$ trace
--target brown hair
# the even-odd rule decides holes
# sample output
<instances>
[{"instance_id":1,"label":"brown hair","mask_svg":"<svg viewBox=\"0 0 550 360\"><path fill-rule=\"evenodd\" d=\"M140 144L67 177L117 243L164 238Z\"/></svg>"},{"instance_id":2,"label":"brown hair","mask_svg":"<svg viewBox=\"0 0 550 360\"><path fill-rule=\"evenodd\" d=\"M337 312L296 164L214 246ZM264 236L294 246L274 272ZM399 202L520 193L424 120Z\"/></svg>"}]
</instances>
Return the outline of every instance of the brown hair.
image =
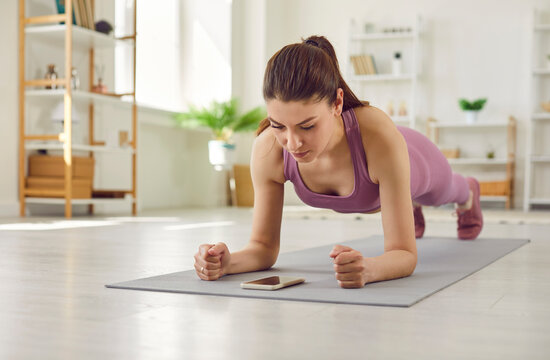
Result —
<instances>
[{"instance_id":1,"label":"brown hair","mask_svg":"<svg viewBox=\"0 0 550 360\"><path fill-rule=\"evenodd\" d=\"M344 94L343 111L360 106L368 106L370 103L360 101L347 85L340 73L338 62L334 49L330 42L324 36L311 36L299 43L287 45L272 56L267 65L264 76L263 93L265 101L276 99L286 102L291 101L303 101L310 100L319 101L326 100L330 105L336 101L337 89L341 88ZM264 119L260 123L256 133L258 135L269 126L269 119Z\"/></svg>"}]
</instances>

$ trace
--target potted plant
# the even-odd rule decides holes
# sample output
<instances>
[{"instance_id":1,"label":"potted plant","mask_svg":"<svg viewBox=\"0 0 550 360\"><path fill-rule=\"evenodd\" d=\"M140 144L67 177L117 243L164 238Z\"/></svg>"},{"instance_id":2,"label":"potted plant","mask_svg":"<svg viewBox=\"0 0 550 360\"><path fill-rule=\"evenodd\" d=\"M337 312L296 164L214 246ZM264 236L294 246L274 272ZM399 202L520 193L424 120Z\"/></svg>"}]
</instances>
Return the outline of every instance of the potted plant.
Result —
<instances>
[{"instance_id":1,"label":"potted plant","mask_svg":"<svg viewBox=\"0 0 550 360\"><path fill-rule=\"evenodd\" d=\"M208 128L212 131L213 139L209 141L208 145L209 151L209 160L216 170L230 169L233 164L233 155L235 150L235 146L231 141L232 134L236 132L252 131L256 129L260 121L266 117L265 110L261 107L257 107L241 115L238 114L238 101L235 97L227 101L223 102L213 101L210 106L201 108L200 109L192 105L187 112L180 113L175 115L175 119L180 126L187 128L195 128L204 127Z\"/></svg>"},{"instance_id":2,"label":"potted plant","mask_svg":"<svg viewBox=\"0 0 550 360\"><path fill-rule=\"evenodd\" d=\"M482 98L470 102L463 98L459 100L459 104L461 108L466 114L466 121L468 124L472 124L476 122L478 113L483 107L488 99Z\"/></svg>"}]
</instances>

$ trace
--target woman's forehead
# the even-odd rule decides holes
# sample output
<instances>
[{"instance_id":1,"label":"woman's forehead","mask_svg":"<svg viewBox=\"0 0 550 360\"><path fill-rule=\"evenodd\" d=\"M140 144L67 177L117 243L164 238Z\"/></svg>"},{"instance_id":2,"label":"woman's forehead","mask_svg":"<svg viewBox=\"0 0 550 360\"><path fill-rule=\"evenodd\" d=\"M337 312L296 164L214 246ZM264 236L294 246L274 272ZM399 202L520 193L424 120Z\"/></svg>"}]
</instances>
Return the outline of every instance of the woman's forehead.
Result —
<instances>
[{"instance_id":1,"label":"woman's forehead","mask_svg":"<svg viewBox=\"0 0 550 360\"><path fill-rule=\"evenodd\" d=\"M267 112L269 117L276 121L296 121L300 122L309 117L319 115L328 110L328 104L324 101L294 101L284 102L277 99L267 101L266 104Z\"/></svg>"}]
</instances>

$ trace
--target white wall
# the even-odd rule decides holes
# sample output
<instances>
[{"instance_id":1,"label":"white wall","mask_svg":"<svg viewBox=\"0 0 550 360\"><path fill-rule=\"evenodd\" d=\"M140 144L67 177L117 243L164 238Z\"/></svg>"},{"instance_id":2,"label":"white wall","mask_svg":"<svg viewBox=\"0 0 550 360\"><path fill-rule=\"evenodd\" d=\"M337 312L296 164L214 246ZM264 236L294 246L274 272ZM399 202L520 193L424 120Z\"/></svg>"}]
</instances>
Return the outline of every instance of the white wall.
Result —
<instances>
[{"instance_id":1,"label":"white wall","mask_svg":"<svg viewBox=\"0 0 550 360\"><path fill-rule=\"evenodd\" d=\"M1 171L0 180L0 216L18 213L17 197L18 179L17 175L18 171L18 77L18 61L17 57L18 49L18 7L16 1L1 1L0 6L0 43L2 47L2 55L0 55L0 68L4 69L0 87L0 113L2 114L0 119L2 138L0 142L0 167Z\"/></svg>"}]
</instances>

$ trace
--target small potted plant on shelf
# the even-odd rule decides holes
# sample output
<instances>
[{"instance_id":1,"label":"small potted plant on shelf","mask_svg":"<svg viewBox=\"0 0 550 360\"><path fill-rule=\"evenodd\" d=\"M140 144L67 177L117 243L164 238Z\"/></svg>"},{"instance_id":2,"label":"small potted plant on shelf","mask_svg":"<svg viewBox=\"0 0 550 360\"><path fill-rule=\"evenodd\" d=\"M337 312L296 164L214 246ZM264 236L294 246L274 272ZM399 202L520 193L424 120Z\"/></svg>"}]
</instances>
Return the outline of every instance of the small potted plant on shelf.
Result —
<instances>
[{"instance_id":1,"label":"small potted plant on shelf","mask_svg":"<svg viewBox=\"0 0 550 360\"><path fill-rule=\"evenodd\" d=\"M468 100L461 98L463 99L459 99L459 105L466 115L466 121L469 125L477 122L477 117L479 112L484 106L488 99L482 98L469 102Z\"/></svg>"},{"instance_id":2,"label":"small potted plant on shelf","mask_svg":"<svg viewBox=\"0 0 550 360\"><path fill-rule=\"evenodd\" d=\"M187 128L196 128L205 127L211 130L214 139L209 141L208 145L209 151L209 160L216 170L220 171L226 169L230 169L233 164L233 154L235 150L235 144L231 143L231 136L236 132L252 131L256 129L260 121L266 117L266 113L263 107L257 107L241 115L238 115L238 101L235 97L227 101L223 102L213 101L209 107L198 108L192 105L187 112L176 114L174 118L180 126Z\"/></svg>"}]
</instances>

